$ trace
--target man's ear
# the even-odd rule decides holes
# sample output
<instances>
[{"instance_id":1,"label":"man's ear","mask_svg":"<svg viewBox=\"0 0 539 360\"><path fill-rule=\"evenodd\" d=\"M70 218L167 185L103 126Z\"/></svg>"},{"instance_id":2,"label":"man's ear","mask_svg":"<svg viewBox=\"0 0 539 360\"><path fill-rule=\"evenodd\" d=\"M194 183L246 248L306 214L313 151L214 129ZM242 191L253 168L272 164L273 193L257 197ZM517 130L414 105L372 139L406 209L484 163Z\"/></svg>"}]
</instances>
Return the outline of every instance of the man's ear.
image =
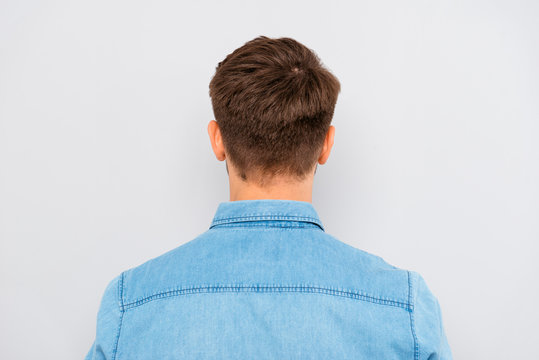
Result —
<instances>
[{"instance_id":1,"label":"man's ear","mask_svg":"<svg viewBox=\"0 0 539 360\"><path fill-rule=\"evenodd\" d=\"M217 160L221 161L225 160L226 156L224 146L222 139L220 130L218 124L215 120L211 120L208 125L207 129L213 151L217 159Z\"/></svg>"},{"instance_id":2,"label":"man's ear","mask_svg":"<svg viewBox=\"0 0 539 360\"><path fill-rule=\"evenodd\" d=\"M327 160L330 154L334 142L335 126L331 125L327 133L325 138L320 156L318 160L319 165L320 164L324 164Z\"/></svg>"}]
</instances>

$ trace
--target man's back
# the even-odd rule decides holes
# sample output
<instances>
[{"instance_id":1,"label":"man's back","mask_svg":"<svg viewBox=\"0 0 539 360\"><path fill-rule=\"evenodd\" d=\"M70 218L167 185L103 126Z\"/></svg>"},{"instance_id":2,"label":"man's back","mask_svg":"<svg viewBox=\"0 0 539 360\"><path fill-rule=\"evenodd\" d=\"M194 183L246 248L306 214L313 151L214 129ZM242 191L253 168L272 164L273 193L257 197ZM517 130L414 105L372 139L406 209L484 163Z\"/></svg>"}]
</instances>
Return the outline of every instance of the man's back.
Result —
<instances>
[{"instance_id":1,"label":"man's back","mask_svg":"<svg viewBox=\"0 0 539 360\"><path fill-rule=\"evenodd\" d=\"M350 246L327 234L312 204L304 201L265 199L224 202L220 204L209 229L198 237L157 258L124 272L110 283L104 294L98 316L96 341L88 353L87 359L272 359L448 359L452 356L443 329L439 305L419 274L389 265L383 259Z\"/></svg>"}]
</instances>

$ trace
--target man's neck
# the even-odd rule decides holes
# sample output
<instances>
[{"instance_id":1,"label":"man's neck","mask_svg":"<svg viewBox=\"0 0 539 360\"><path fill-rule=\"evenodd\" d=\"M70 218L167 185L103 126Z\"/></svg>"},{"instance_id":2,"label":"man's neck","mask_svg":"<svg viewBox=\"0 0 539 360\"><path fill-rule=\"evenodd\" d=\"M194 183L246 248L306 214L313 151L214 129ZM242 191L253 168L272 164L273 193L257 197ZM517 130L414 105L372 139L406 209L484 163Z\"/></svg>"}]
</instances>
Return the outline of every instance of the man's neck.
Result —
<instances>
[{"instance_id":1,"label":"man's neck","mask_svg":"<svg viewBox=\"0 0 539 360\"><path fill-rule=\"evenodd\" d=\"M309 178L303 182L295 182L283 180L273 180L271 186L264 187L262 188L244 181L234 176L229 176L230 190L230 201L264 199L277 199L303 201L312 203L312 192L313 178Z\"/></svg>"},{"instance_id":2,"label":"man's neck","mask_svg":"<svg viewBox=\"0 0 539 360\"><path fill-rule=\"evenodd\" d=\"M230 201L244 200L267 199L273 199L294 200L299 201L312 202L312 190L302 189L293 190L287 189L264 190L247 188L245 189L237 190L237 188L234 192L231 188L230 193Z\"/></svg>"}]
</instances>

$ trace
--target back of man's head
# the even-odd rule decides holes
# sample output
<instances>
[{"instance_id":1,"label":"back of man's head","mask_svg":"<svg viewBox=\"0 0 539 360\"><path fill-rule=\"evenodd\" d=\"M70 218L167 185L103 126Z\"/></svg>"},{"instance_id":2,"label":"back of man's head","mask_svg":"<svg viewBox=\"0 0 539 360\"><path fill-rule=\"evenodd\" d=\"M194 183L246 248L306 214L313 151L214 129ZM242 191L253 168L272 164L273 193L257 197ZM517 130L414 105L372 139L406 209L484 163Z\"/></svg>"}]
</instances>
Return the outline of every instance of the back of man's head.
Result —
<instances>
[{"instance_id":1,"label":"back of man's head","mask_svg":"<svg viewBox=\"0 0 539 360\"><path fill-rule=\"evenodd\" d=\"M327 132L331 123L340 88L339 80L325 67L314 52L302 44L291 38L271 38L259 36L235 50L219 63L209 86L214 115L219 127L229 160L243 180L258 183L278 175L289 176L302 181L315 167Z\"/></svg>"}]
</instances>

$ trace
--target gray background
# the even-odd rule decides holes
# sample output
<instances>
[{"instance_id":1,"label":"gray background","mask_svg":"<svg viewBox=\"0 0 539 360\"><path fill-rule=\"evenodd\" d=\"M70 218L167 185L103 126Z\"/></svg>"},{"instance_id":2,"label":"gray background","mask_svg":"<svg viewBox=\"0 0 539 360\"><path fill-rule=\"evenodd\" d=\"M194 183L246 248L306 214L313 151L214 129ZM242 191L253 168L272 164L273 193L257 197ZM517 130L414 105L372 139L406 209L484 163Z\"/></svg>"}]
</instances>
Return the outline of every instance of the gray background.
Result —
<instances>
[{"instance_id":1,"label":"gray background","mask_svg":"<svg viewBox=\"0 0 539 360\"><path fill-rule=\"evenodd\" d=\"M539 7L537 1L405 1L317 2L189 1L0 1L0 345L4 359L82 359L93 342L98 305L107 282L122 271L187 242L207 229L219 202L229 200L225 164L215 161L205 128L213 117L207 88L217 63L233 50L258 35L293 37L313 49L341 81L342 87L333 122L336 128L335 144L328 163L318 168L312 201L329 233L354 246L379 255L394 265L420 272L441 304L448 338L456 359L511 359L536 357L538 334L539 146L537 142L539 126Z\"/></svg>"}]
</instances>

